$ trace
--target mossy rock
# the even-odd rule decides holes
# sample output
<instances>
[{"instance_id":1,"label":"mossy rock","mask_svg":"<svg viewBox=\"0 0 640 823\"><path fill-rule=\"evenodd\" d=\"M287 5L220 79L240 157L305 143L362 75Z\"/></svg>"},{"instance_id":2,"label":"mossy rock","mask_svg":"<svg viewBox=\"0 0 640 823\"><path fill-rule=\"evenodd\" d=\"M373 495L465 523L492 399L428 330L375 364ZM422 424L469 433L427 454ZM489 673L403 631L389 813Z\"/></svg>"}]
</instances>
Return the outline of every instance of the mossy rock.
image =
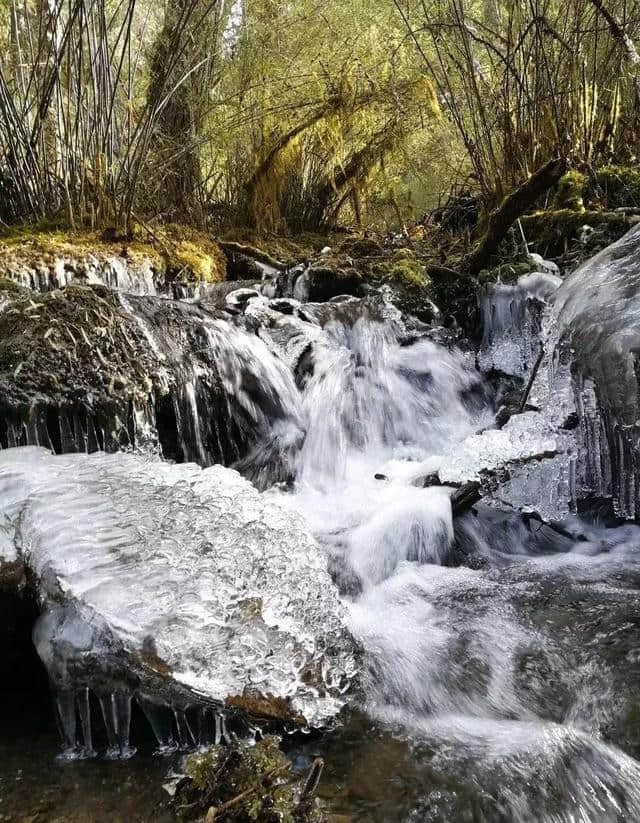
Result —
<instances>
[{"instance_id":1,"label":"mossy rock","mask_svg":"<svg viewBox=\"0 0 640 823\"><path fill-rule=\"evenodd\" d=\"M640 166L607 166L596 171L595 182L591 184L589 192L590 199L601 203L603 207L609 210L620 208L640 208Z\"/></svg>"},{"instance_id":2,"label":"mossy rock","mask_svg":"<svg viewBox=\"0 0 640 823\"><path fill-rule=\"evenodd\" d=\"M327 820L315 803L302 797L302 788L298 781L290 779L291 764L280 749L278 738L267 735L255 745L245 740L229 746L216 746L188 757L185 763L186 776L180 783L172 804L180 820L214 820L218 823L323 823Z\"/></svg>"},{"instance_id":3,"label":"mossy rock","mask_svg":"<svg viewBox=\"0 0 640 823\"><path fill-rule=\"evenodd\" d=\"M60 260L83 265L95 260L102 262L117 258L123 259L131 272L150 267L160 281L188 283L216 283L226 279L226 258L217 243L209 236L191 228L173 225L154 228L152 234L140 227L133 235L123 237L113 230L101 231L79 231L28 225L12 226L0 234L0 271L10 278L22 268L38 271L51 270Z\"/></svg>"},{"instance_id":4,"label":"mossy rock","mask_svg":"<svg viewBox=\"0 0 640 823\"><path fill-rule=\"evenodd\" d=\"M523 276L534 270L534 266L529 262L524 261L520 262L505 263L489 269L483 269L478 276L479 283L491 283L500 282L510 284L515 284L521 276Z\"/></svg>"},{"instance_id":5,"label":"mossy rock","mask_svg":"<svg viewBox=\"0 0 640 823\"><path fill-rule=\"evenodd\" d=\"M588 178L582 173L576 170L570 170L561 177L557 185L555 199L555 209L570 209L574 211L584 211L584 199L588 184Z\"/></svg>"},{"instance_id":6,"label":"mossy rock","mask_svg":"<svg viewBox=\"0 0 640 823\"><path fill-rule=\"evenodd\" d=\"M389 280L407 287L428 287L430 282L426 272L426 268L425 264L416 259L415 255L402 250L402 253L394 255L389 271Z\"/></svg>"},{"instance_id":7,"label":"mossy rock","mask_svg":"<svg viewBox=\"0 0 640 823\"><path fill-rule=\"evenodd\" d=\"M371 257L378 257L384 254L383 248L379 242L372 238L351 238L342 242L338 248L338 252L349 256L356 259Z\"/></svg>"},{"instance_id":8,"label":"mossy rock","mask_svg":"<svg viewBox=\"0 0 640 823\"><path fill-rule=\"evenodd\" d=\"M637 222L636 218L619 212L603 212L593 211L579 212L569 209L545 211L523 216L521 222L526 238L533 250L545 257L558 257L564 254L571 244L579 240L586 225L591 228L594 235L589 241L588 251L592 253L616 241Z\"/></svg>"},{"instance_id":9,"label":"mossy rock","mask_svg":"<svg viewBox=\"0 0 640 823\"><path fill-rule=\"evenodd\" d=\"M226 257L215 240L203 233L188 227L172 225L162 229L161 237L165 238L163 253L164 262L168 276L172 275L182 282L197 281L207 283L215 283L223 281L226 275Z\"/></svg>"}]
</instances>

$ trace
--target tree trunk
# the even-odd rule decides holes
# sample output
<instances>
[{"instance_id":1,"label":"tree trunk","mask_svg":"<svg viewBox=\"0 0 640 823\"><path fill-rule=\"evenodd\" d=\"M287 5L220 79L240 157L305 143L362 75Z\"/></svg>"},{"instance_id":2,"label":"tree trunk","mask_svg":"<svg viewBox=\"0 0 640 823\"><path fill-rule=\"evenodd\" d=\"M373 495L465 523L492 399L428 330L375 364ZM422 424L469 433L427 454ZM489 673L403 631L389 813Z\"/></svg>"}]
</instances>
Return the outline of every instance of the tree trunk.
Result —
<instances>
[{"instance_id":1,"label":"tree trunk","mask_svg":"<svg viewBox=\"0 0 640 823\"><path fill-rule=\"evenodd\" d=\"M523 214L534 206L537 200L560 179L566 168L566 160L557 158L550 161L539 169L524 183L504 198L500 206L489 215L487 230L476 248L467 258L466 267L470 274L475 275L485 268L503 240L512 224Z\"/></svg>"}]
</instances>

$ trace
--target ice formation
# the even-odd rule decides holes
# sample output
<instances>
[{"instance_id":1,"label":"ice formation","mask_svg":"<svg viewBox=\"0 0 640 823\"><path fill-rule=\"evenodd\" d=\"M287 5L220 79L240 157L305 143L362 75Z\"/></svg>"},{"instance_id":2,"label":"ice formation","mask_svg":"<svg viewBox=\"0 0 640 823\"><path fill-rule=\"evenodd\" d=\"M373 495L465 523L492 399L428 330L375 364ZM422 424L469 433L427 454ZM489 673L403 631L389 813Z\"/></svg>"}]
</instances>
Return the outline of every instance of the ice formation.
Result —
<instances>
[{"instance_id":1,"label":"ice formation","mask_svg":"<svg viewBox=\"0 0 640 823\"><path fill-rule=\"evenodd\" d=\"M74 699L78 703L82 723L86 725L86 688L99 694L112 745L126 755L126 719L131 695L139 695L144 707L163 706L184 713L188 706L221 707L229 697L256 694L287 700L292 716L303 715L311 725L324 722L338 711L357 669L351 643L342 623L343 611L326 570L326 561L299 517L262 496L234 471L218 466L204 470L192 464L175 465L130 454L52 456L42 449L22 448L0 451L0 497L5 537L13 530L13 543L36 577L45 608L33 638L52 681L69 750L73 754ZM188 721L179 715L178 732ZM90 738L85 734L83 747L90 748Z\"/></svg>"},{"instance_id":2,"label":"ice formation","mask_svg":"<svg viewBox=\"0 0 640 823\"><path fill-rule=\"evenodd\" d=\"M486 371L494 369L513 376L528 376L540 354L540 337L545 306L550 300L562 281L555 274L541 271L521 276L515 284L491 283L482 287L479 296L483 328L483 337L479 358L479 367Z\"/></svg>"}]
</instances>

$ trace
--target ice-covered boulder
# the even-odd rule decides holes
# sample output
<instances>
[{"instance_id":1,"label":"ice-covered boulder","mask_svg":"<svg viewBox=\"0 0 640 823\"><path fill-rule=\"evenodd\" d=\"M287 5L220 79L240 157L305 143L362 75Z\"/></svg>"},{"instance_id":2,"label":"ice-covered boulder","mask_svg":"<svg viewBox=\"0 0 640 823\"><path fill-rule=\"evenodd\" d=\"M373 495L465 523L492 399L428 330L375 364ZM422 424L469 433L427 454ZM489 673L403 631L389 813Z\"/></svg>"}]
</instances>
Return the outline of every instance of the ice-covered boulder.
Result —
<instances>
[{"instance_id":1,"label":"ice-covered boulder","mask_svg":"<svg viewBox=\"0 0 640 823\"><path fill-rule=\"evenodd\" d=\"M584 452L584 483L600 495L613 497L619 513L627 518L640 514L640 461L638 457L640 442L640 393L638 353L640 349L640 228L635 229L580 267L566 279L556 293L547 349L555 351L555 361L569 367L572 373Z\"/></svg>"},{"instance_id":2,"label":"ice-covered boulder","mask_svg":"<svg viewBox=\"0 0 640 823\"><path fill-rule=\"evenodd\" d=\"M134 695L148 716L160 746L206 738L207 723L213 724L208 737L220 736L222 714L233 709L319 726L338 713L357 670L354 648L343 624L342 608L326 568L326 561L300 517L260 494L235 471L218 466L203 470L192 464L174 465L133 454L52 455L43 449L28 447L0 451L0 545L20 556L34 576L44 610L34 632L34 644L50 675L69 757L92 751L89 692L100 698L112 754L130 755L128 732L131 700ZM83 747L76 747L77 719L83 726Z\"/></svg>"}]
</instances>

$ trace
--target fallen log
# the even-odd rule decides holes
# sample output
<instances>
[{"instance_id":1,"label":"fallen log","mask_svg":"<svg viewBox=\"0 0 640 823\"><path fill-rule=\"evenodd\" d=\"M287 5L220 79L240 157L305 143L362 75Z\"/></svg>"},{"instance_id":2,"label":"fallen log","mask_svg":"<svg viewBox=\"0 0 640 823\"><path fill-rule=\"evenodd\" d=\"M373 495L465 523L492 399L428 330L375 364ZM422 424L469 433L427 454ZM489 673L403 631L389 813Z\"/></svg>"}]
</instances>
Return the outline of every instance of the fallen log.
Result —
<instances>
[{"instance_id":1,"label":"fallen log","mask_svg":"<svg viewBox=\"0 0 640 823\"><path fill-rule=\"evenodd\" d=\"M273 258L270 254L252 246L233 241L217 241L220 248L227 254L240 254L251 258L274 268L280 271L286 270L288 265Z\"/></svg>"},{"instance_id":2,"label":"fallen log","mask_svg":"<svg viewBox=\"0 0 640 823\"><path fill-rule=\"evenodd\" d=\"M502 202L489 216L486 232L476 247L467 258L465 268L470 275L474 276L486 267L510 228L519 217L532 208L538 199L559 180L566 170L566 161L560 157L551 160L539 169L520 186L504 198Z\"/></svg>"}]
</instances>

